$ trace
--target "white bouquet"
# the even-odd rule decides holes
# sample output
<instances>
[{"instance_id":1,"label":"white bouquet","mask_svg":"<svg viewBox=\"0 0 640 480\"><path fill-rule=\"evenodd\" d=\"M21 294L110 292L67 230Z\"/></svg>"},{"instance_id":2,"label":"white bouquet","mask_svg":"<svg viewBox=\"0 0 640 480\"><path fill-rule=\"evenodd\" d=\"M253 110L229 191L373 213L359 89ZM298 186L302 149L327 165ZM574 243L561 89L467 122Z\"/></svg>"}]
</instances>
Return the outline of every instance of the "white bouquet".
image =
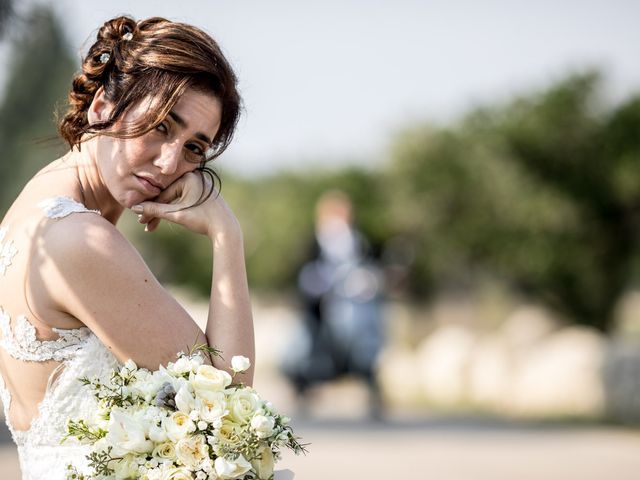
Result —
<instances>
[{"instance_id":1,"label":"white bouquet","mask_svg":"<svg viewBox=\"0 0 640 480\"><path fill-rule=\"evenodd\" d=\"M254 389L234 379L249 368L250 360L240 355L232 358L233 375L204 363L204 354L220 354L207 346L197 346L188 353L179 353L176 361L153 372L137 366L129 359L120 370L112 371L108 378L80 378L97 399L99 408L96 418L68 419L66 440L69 436L92 446L87 457L92 474L81 474L74 465L69 465L67 478L79 480L102 479L189 480L220 479L265 480L274 479L274 464L279 459L281 447L289 448L297 454L306 451L288 424L290 419L277 413L270 402L264 401Z\"/></svg>"}]
</instances>

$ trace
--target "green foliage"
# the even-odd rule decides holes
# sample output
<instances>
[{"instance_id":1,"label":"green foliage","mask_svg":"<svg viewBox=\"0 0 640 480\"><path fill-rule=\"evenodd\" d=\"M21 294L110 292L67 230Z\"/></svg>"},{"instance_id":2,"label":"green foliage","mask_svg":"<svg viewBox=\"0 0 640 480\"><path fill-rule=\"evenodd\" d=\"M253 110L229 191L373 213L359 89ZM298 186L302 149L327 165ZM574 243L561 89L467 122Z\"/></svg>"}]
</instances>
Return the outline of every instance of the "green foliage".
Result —
<instances>
[{"instance_id":1,"label":"green foliage","mask_svg":"<svg viewBox=\"0 0 640 480\"><path fill-rule=\"evenodd\" d=\"M12 56L7 83L0 109L0 144L4 147L0 166L0 212L4 212L23 186L25 181L40 168L58 156L63 149L60 142L44 141L56 137L56 128L52 113L58 103L62 103L70 86L71 77L75 66L60 26L49 7L36 6L26 18L12 48Z\"/></svg>"},{"instance_id":2,"label":"green foliage","mask_svg":"<svg viewBox=\"0 0 640 480\"><path fill-rule=\"evenodd\" d=\"M485 274L499 275L524 292L556 308L572 320L605 330L609 328L615 303L630 281L632 261L637 254L637 214L640 198L639 146L640 103L634 98L610 113L597 108L598 75L587 74L572 77L544 92L517 99L502 107L471 112L456 128L442 129L423 127L408 132L397 143L393 160L395 228L411 238L417 253L412 285L415 292L422 294L443 281L473 281Z\"/></svg>"},{"instance_id":3,"label":"green foliage","mask_svg":"<svg viewBox=\"0 0 640 480\"><path fill-rule=\"evenodd\" d=\"M81 419L81 420L76 421L69 419L66 425L66 434L61 441L62 444L70 437L74 437L81 441L87 440L93 443L104 437L108 432L105 430L87 425L86 421Z\"/></svg>"}]
</instances>

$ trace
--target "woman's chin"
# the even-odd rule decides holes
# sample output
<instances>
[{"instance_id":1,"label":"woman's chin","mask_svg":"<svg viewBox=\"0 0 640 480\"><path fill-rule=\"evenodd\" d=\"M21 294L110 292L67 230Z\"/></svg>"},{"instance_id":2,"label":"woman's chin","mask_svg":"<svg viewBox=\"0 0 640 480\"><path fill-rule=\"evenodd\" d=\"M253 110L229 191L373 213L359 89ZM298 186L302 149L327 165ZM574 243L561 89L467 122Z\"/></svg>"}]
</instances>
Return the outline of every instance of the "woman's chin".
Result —
<instances>
[{"instance_id":1,"label":"woman's chin","mask_svg":"<svg viewBox=\"0 0 640 480\"><path fill-rule=\"evenodd\" d=\"M121 197L119 200L119 204L128 209L145 201L152 200L148 196L144 195L139 192L129 192Z\"/></svg>"}]
</instances>

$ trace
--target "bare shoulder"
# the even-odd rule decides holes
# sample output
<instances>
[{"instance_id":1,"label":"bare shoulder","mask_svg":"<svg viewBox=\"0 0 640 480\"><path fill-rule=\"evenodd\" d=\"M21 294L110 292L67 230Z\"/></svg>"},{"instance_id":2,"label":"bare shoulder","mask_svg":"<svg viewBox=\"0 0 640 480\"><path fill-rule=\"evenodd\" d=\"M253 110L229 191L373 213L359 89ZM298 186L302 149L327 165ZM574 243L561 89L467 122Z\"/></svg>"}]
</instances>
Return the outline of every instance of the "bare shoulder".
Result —
<instances>
[{"instance_id":1,"label":"bare shoulder","mask_svg":"<svg viewBox=\"0 0 640 480\"><path fill-rule=\"evenodd\" d=\"M91 212L75 213L59 219L44 220L51 225L47 225L42 237L42 244L48 254L57 259L73 261L86 260L87 256L100 258L104 257L108 258L118 255L135 253L135 249L131 244L114 225L99 215Z\"/></svg>"},{"instance_id":2,"label":"bare shoulder","mask_svg":"<svg viewBox=\"0 0 640 480\"><path fill-rule=\"evenodd\" d=\"M116 356L121 361L131 358L142 366L153 368L175 357L176 353L192 343L202 335L197 325L172 296L161 286L131 243L110 223L98 215L87 213L73 214L50 225L42 238L41 267L50 291L49 295L59 310L69 314L89 327ZM153 345L153 348L140 349L142 344Z\"/></svg>"},{"instance_id":3,"label":"bare shoulder","mask_svg":"<svg viewBox=\"0 0 640 480\"><path fill-rule=\"evenodd\" d=\"M120 286L125 283L131 288L131 283L155 281L154 277L137 251L115 226L97 214L87 212L72 214L61 219L47 220L38 249L40 267L47 284L52 286L49 290L50 297L61 311L70 313L83 322L84 318L78 317L73 298L79 302L96 305L103 301L109 302L112 295L118 295Z\"/></svg>"}]
</instances>

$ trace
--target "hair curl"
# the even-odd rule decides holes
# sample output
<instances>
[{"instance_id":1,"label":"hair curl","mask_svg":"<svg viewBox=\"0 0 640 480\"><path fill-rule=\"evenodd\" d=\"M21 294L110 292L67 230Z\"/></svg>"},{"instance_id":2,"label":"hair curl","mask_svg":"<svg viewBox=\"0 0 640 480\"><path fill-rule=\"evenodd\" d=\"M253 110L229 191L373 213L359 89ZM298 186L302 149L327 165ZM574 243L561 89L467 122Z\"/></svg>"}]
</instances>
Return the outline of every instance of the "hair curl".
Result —
<instances>
[{"instance_id":1,"label":"hair curl","mask_svg":"<svg viewBox=\"0 0 640 480\"><path fill-rule=\"evenodd\" d=\"M210 93L219 99L222 109L220 126L198 170L220 180L216 173L206 167L204 163L219 156L230 144L240 115L241 99L237 89L237 78L217 43L207 34L194 26L155 17L137 22L129 16L120 16L105 22L98 32L96 40L82 61L82 70L74 77L69 95L69 109L58 124L59 133L70 146L81 148L81 143L92 136L101 134L121 138L133 138L148 132L161 123L188 88ZM108 120L89 125L87 112L99 87L104 89L106 98L114 105ZM147 112L133 122L114 128L114 124L133 106L148 97L153 101Z\"/></svg>"}]
</instances>

